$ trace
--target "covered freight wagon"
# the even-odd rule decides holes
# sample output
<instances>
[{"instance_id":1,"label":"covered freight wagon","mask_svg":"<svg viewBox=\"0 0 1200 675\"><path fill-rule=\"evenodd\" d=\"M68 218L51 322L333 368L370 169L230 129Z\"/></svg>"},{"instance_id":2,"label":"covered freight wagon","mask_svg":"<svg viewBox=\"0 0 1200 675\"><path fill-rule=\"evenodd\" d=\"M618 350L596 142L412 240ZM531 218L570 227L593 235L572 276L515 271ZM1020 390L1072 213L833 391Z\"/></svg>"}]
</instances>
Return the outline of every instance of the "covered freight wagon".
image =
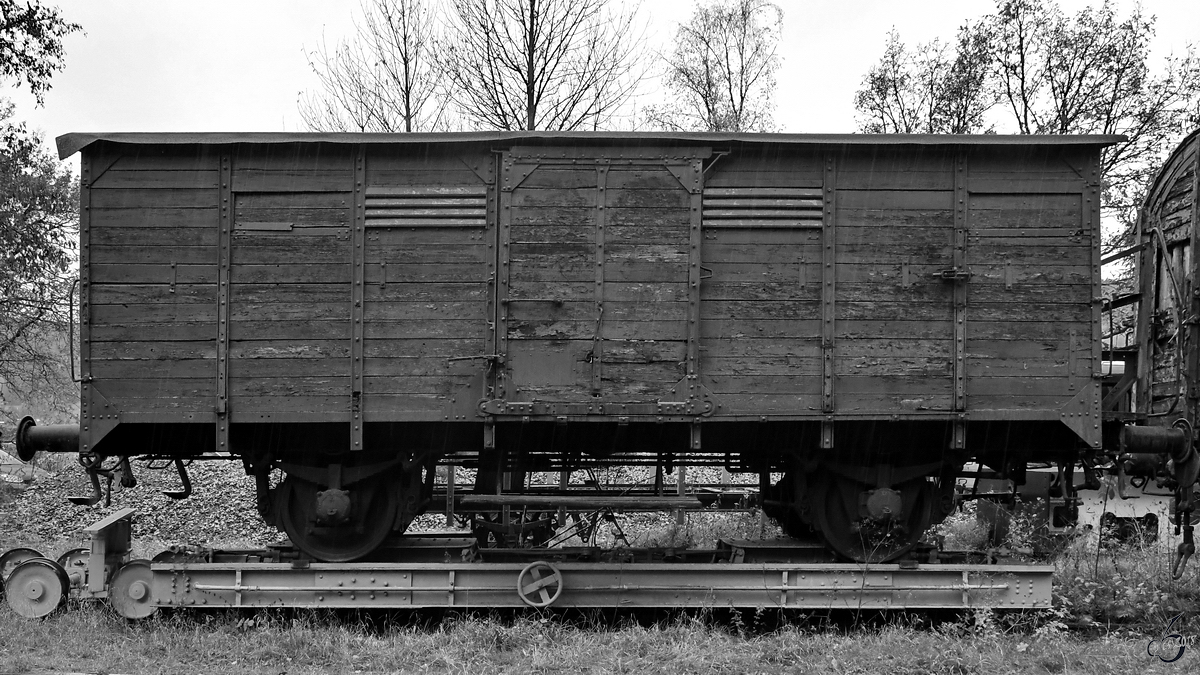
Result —
<instances>
[{"instance_id":1,"label":"covered freight wagon","mask_svg":"<svg viewBox=\"0 0 1200 675\"><path fill-rule=\"evenodd\" d=\"M859 560L896 559L954 507L953 486L964 462L979 461L1002 476L1018 476L1030 460L1070 465L1101 446L1099 151L1120 137L522 133L447 134L71 134L58 139L63 157L81 152L81 426L71 434L23 425L24 451L78 449L94 473L107 458L230 456L258 478L260 511L314 557L333 561L362 557L428 506L438 462L477 468L476 495L507 495L519 507L529 471L566 471L597 464L716 465L761 476L765 506L793 532L817 531L837 553Z\"/></svg>"}]
</instances>

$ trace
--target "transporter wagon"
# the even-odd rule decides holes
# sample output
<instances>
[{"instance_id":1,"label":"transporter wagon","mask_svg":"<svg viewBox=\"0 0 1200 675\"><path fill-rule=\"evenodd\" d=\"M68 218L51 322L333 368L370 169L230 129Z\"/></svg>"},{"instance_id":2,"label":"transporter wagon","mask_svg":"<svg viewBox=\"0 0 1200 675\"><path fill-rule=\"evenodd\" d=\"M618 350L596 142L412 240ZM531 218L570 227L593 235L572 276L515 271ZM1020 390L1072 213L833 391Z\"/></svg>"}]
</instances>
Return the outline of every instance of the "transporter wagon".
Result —
<instances>
[{"instance_id":1,"label":"transporter wagon","mask_svg":"<svg viewBox=\"0 0 1200 675\"><path fill-rule=\"evenodd\" d=\"M984 467L972 474L1021 482L1031 462L1058 466L1069 512L1075 492L1074 468L1113 467L1104 450L1192 459L1192 434L1163 420L1123 439L1122 426L1146 422L1145 412L1102 417L1106 381L1100 274L1100 152L1121 137L791 135L518 132L447 134L69 134L58 139L62 157L81 152L80 301L81 423L65 428L22 422L16 437L23 460L40 451L78 452L95 489L79 503L101 500L101 479L131 481L130 458L175 459L187 494L186 461L199 458L237 459L257 481L257 509L315 561L342 562L366 558L424 511L450 507L473 515L480 538L499 546L545 542L555 509L607 498L569 480L571 471L602 465L649 465L659 472L653 488L623 495L629 508L673 508L661 475L696 464L759 476L761 506L793 535L817 535L842 560L876 563L901 559L954 508L964 464ZM443 465L475 468L474 486L437 478ZM528 483L532 472L562 472L561 493Z\"/></svg>"}]
</instances>

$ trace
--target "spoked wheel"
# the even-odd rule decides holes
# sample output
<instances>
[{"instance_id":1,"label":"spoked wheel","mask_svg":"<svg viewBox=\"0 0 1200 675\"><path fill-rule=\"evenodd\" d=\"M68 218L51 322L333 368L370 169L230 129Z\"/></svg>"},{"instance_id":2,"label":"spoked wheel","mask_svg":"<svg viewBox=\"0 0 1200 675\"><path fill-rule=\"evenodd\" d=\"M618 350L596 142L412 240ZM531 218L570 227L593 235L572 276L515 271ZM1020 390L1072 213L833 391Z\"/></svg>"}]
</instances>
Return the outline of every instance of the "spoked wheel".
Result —
<instances>
[{"instance_id":1,"label":"spoked wheel","mask_svg":"<svg viewBox=\"0 0 1200 675\"><path fill-rule=\"evenodd\" d=\"M55 562L45 558L37 557L26 560L15 567L6 582L6 598L10 606L19 615L26 618L40 618L48 615L58 608L68 595L70 584L65 571Z\"/></svg>"},{"instance_id":2,"label":"spoked wheel","mask_svg":"<svg viewBox=\"0 0 1200 675\"><path fill-rule=\"evenodd\" d=\"M152 590L152 573L149 560L133 560L122 566L113 577L109 586L109 603L118 614L127 619L142 619L153 615L158 609Z\"/></svg>"},{"instance_id":3,"label":"spoked wheel","mask_svg":"<svg viewBox=\"0 0 1200 675\"><path fill-rule=\"evenodd\" d=\"M289 476L280 484L280 515L284 529L294 545L315 559L331 562L345 562L362 558L379 547L392 530L396 519L397 507L394 492L384 480L367 480L353 484L345 493L348 503L334 504L327 508L342 509L344 513L335 518L319 510L333 501L331 497L322 498L319 506L319 493L325 494L322 487L308 481Z\"/></svg>"},{"instance_id":4,"label":"spoked wheel","mask_svg":"<svg viewBox=\"0 0 1200 675\"><path fill-rule=\"evenodd\" d=\"M919 541L930 521L931 492L924 477L910 480L892 488L877 489L832 473L823 473L811 482L813 516L826 542L840 555L859 562L880 563L896 559L911 550Z\"/></svg>"}]
</instances>

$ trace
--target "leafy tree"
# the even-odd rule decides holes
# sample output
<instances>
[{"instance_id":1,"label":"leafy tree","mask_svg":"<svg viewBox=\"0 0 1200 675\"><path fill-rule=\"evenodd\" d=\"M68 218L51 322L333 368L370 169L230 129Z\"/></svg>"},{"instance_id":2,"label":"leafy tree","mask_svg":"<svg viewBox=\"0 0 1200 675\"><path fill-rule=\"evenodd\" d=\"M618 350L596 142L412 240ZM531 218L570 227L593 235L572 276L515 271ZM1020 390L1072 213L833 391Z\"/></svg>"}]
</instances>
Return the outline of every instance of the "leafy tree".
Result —
<instances>
[{"instance_id":1,"label":"leafy tree","mask_svg":"<svg viewBox=\"0 0 1200 675\"><path fill-rule=\"evenodd\" d=\"M648 107L644 112L647 124L652 127L676 131L752 132L772 130L773 95L776 87L775 75L781 63L776 51L782 24L782 12L779 7L764 0L714 0L706 4L698 4L689 21L677 29L673 53L662 58L666 63L665 85L673 101L659 106Z\"/></svg>"},{"instance_id":2,"label":"leafy tree","mask_svg":"<svg viewBox=\"0 0 1200 675\"><path fill-rule=\"evenodd\" d=\"M0 98L0 417L9 419L18 414L35 412L54 421L63 421L77 406L77 392L70 381L67 338L76 264L75 250L77 186L71 173L48 152L25 126L12 120L14 106ZM41 105L52 75L63 67L62 38L81 28L62 19L58 9L32 1L20 4L12 0L0 0L0 79L23 81Z\"/></svg>"},{"instance_id":3,"label":"leafy tree","mask_svg":"<svg viewBox=\"0 0 1200 675\"><path fill-rule=\"evenodd\" d=\"M1160 73L1155 75L1149 66L1150 44L1154 36L1154 17L1146 17L1137 6L1128 18L1119 20L1110 4L1086 8L1071 18L1064 15L1056 5L1034 0L1004 0L991 22L995 43L995 70L1004 107L1020 134L1123 134L1130 140L1104 150L1101 169L1105 178L1104 204L1124 227L1113 235L1112 246L1126 242L1136 220L1136 211L1160 162L1184 133L1200 123L1200 60L1190 48L1184 56L1168 56Z\"/></svg>"},{"instance_id":4,"label":"leafy tree","mask_svg":"<svg viewBox=\"0 0 1200 675\"><path fill-rule=\"evenodd\" d=\"M61 409L68 404L62 393L71 389L67 359L68 314L73 303L73 280L77 275L76 253L78 189L74 175L46 151L24 124L12 122L13 104L0 101L0 407L8 408L4 400L16 396L28 405L31 398L39 399L41 408Z\"/></svg>"},{"instance_id":5,"label":"leafy tree","mask_svg":"<svg viewBox=\"0 0 1200 675\"><path fill-rule=\"evenodd\" d=\"M360 8L364 19L355 22L356 38L340 42L332 50L323 43L309 55L309 64L320 83L316 91L302 93L299 104L301 117L310 129L323 131L394 132L434 131L447 126L447 98L441 85L444 73L436 56L438 39L433 14L422 0L364 0Z\"/></svg>"},{"instance_id":6,"label":"leafy tree","mask_svg":"<svg viewBox=\"0 0 1200 675\"><path fill-rule=\"evenodd\" d=\"M990 130L989 119L999 131L1027 134L1123 134L1130 140L1106 149L1101 157L1104 182L1103 204L1121 226L1109 234L1109 247L1121 245L1130 235L1142 195L1160 161L1186 131L1200 123L1200 60L1190 48L1183 56L1169 56L1160 72L1151 71L1149 54L1154 32L1154 18L1145 16L1138 6L1122 20L1108 2L1066 16L1052 0L998 0L996 12L983 18L975 30L961 29L952 55L937 41L918 47L915 55L907 54L895 33L891 34L882 60L868 72L855 99L860 130L867 132L975 133Z\"/></svg>"},{"instance_id":7,"label":"leafy tree","mask_svg":"<svg viewBox=\"0 0 1200 675\"><path fill-rule=\"evenodd\" d=\"M642 80L642 38L636 21L637 9L621 13L608 13L605 0L452 0L444 52L446 76L459 112L469 126L506 130L579 130L604 128L629 102Z\"/></svg>"},{"instance_id":8,"label":"leafy tree","mask_svg":"<svg viewBox=\"0 0 1200 675\"><path fill-rule=\"evenodd\" d=\"M13 0L0 0L0 78L10 78L23 79L40 106L43 102L44 93L51 87L49 81L52 75L64 66L62 40L66 35L83 30L80 25L63 20L57 7L46 7L36 0L28 0L23 4Z\"/></svg>"}]
</instances>

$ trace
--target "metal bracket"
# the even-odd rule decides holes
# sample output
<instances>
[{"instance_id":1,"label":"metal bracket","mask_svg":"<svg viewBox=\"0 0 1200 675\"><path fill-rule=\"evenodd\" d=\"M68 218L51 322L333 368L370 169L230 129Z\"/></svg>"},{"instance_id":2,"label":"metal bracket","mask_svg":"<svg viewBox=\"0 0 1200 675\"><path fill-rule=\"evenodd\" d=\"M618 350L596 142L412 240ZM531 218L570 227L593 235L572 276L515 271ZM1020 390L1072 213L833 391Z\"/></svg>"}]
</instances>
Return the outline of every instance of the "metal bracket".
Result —
<instances>
[{"instance_id":1,"label":"metal bracket","mask_svg":"<svg viewBox=\"0 0 1200 675\"><path fill-rule=\"evenodd\" d=\"M493 166L490 161L484 162L484 168L481 167L479 162L469 162L466 158L460 157L460 161L469 169L479 177L482 182L491 186L494 182Z\"/></svg>"},{"instance_id":2,"label":"metal bracket","mask_svg":"<svg viewBox=\"0 0 1200 675\"><path fill-rule=\"evenodd\" d=\"M832 416L827 416L821 423L821 447L826 450L833 449L835 440L834 435L834 422Z\"/></svg>"},{"instance_id":3,"label":"metal bracket","mask_svg":"<svg viewBox=\"0 0 1200 675\"><path fill-rule=\"evenodd\" d=\"M1101 445L1101 382L1088 381L1073 398L1059 409L1061 421L1091 447L1098 449Z\"/></svg>"},{"instance_id":4,"label":"metal bracket","mask_svg":"<svg viewBox=\"0 0 1200 675\"><path fill-rule=\"evenodd\" d=\"M518 187L539 167L539 163L517 163L507 157L504 161L505 165L504 170L504 179L501 191L506 192L510 192Z\"/></svg>"},{"instance_id":5,"label":"metal bracket","mask_svg":"<svg viewBox=\"0 0 1200 675\"><path fill-rule=\"evenodd\" d=\"M665 167L680 183L683 188L692 194L700 194L702 190L701 179L703 171L701 160L697 159L686 163L666 163Z\"/></svg>"},{"instance_id":6,"label":"metal bracket","mask_svg":"<svg viewBox=\"0 0 1200 675\"><path fill-rule=\"evenodd\" d=\"M82 399L87 403L82 409L81 421L82 423L79 452L91 452L96 444L120 424L121 413L102 393L94 382L82 382L81 387Z\"/></svg>"}]
</instances>

